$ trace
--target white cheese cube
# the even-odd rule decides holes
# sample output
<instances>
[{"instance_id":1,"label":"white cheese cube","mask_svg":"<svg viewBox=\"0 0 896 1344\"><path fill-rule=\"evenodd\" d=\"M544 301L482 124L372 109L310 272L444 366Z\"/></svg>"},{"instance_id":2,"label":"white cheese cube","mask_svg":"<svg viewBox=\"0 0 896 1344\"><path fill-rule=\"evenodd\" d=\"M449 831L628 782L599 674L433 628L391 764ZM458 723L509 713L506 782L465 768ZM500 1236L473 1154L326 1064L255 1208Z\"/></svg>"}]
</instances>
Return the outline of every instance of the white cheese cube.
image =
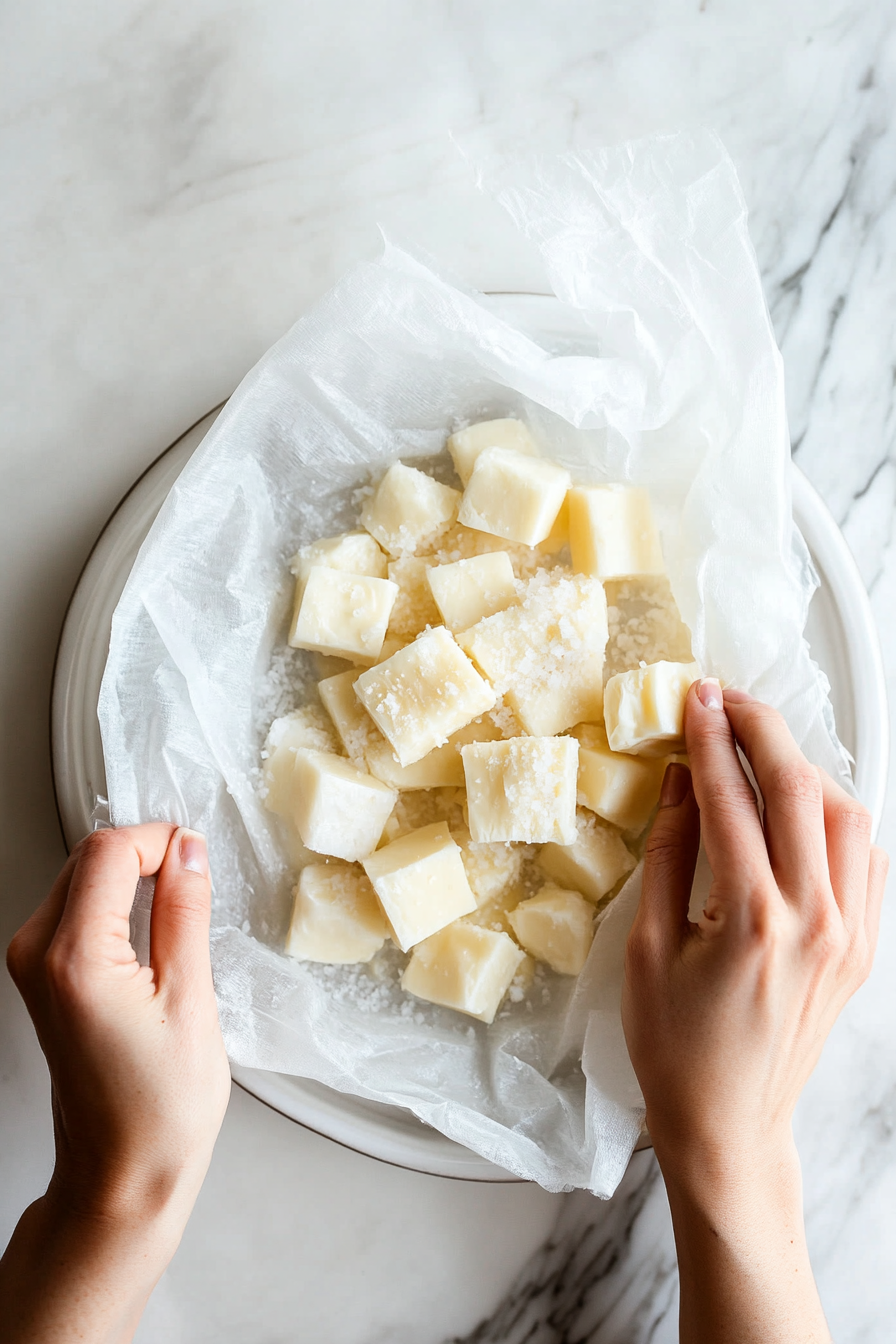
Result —
<instances>
[{"instance_id":1,"label":"white cheese cube","mask_svg":"<svg viewBox=\"0 0 896 1344\"><path fill-rule=\"evenodd\" d=\"M506 552L498 551L427 569L426 576L431 593L442 619L451 632L463 631L516 602L516 584L510 559Z\"/></svg>"},{"instance_id":2,"label":"white cheese cube","mask_svg":"<svg viewBox=\"0 0 896 1344\"><path fill-rule=\"evenodd\" d=\"M603 700L602 669L608 634L606 597L599 581L586 576L541 574L528 581L518 604L488 618L458 635L457 640L516 714L526 731L535 736L551 736L579 722L601 719Z\"/></svg>"},{"instance_id":3,"label":"white cheese cube","mask_svg":"<svg viewBox=\"0 0 896 1344\"><path fill-rule=\"evenodd\" d=\"M685 751L683 722L685 702L690 685L700 676L698 664L660 661L655 663L616 674L607 683L604 694L604 719L610 747L615 751L650 757L658 757Z\"/></svg>"},{"instance_id":4,"label":"white cheese cube","mask_svg":"<svg viewBox=\"0 0 896 1344\"><path fill-rule=\"evenodd\" d=\"M340 864L311 864L302 870L295 890L292 917L285 948L287 955L302 960L335 964L367 963L383 945L388 933L386 921L369 881L361 870Z\"/></svg>"},{"instance_id":5,"label":"white cheese cube","mask_svg":"<svg viewBox=\"0 0 896 1344\"><path fill-rule=\"evenodd\" d=\"M454 733L496 704L496 696L445 628L440 626L429 630L385 662L363 673L355 684L355 692L383 734L391 743L401 766L411 765L445 742Z\"/></svg>"},{"instance_id":6,"label":"white cheese cube","mask_svg":"<svg viewBox=\"0 0 896 1344\"><path fill-rule=\"evenodd\" d=\"M461 497L459 492L438 482L420 470L396 462L386 473L373 495L363 505L360 518L363 525L391 556L412 554L425 542L454 521Z\"/></svg>"},{"instance_id":7,"label":"white cheese cube","mask_svg":"<svg viewBox=\"0 0 896 1344\"><path fill-rule=\"evenodd\" d=\"M494 740L502 736L492 719L485 717L474 721L450 736L445 744L432 750L418 761L407 766L400 765L391 745L365 715L374 730L366 748L365 757L368 771L384 782L402 791L464 785L464 774L460 748L468 742Z\"/></svg>"},{"instance_id":8,"label":"white cheese cube","mask_svg":"<svg viewBox=\"0 0 896 1344\"><path fill-rule=\"evenodd\" d=\"M564 889L553 884L547 884L532 898L521 902L508 916L510 924L521 946L537 960L545 963L558 973L577 976L584 965L593 940L594 907L577 892Z\"/></svg>"},{"instance_id":9,"label":"white cheese cube","mask_svg":"<svg viewBox=\"0 0 896 1344\"><path fill-rule=\"evenodd\" d=\"M481 907L496 900L510 890L517 887L520 881L523 855L522 847L504 843L476 842L472 840L469 830L464 827L452 829L452 834L459 847L467 878L477 902L477 907Z\"/></svg>"},{"instance_id":10,"label":"white cheese cube","mask_svg":"<svg viewBox=\"0 0 896 1344\"><path fill-rule=\"evenodd\" d=\"M581 725L572 731L579 742L578 789L578 802L624 831L641 833L658 801L666 764L665 760L648 759L611 750L603 727L595 725Z\"/></svg>"},{"instance_id":11,"label":"white cheese cube","mask_svg":"<svg viewBox=\"0 0 896 1344\"><path fill-rule=\"evenodd\" d=\"M478 423L451 435L446 445L454 463L457 474L464 486L468 483L476 461L484 450L495 447L510 449L527 456L538 456L538 450L526 425L515 418L503 418Z\"/></svg>"},{"instance_id":12,"label":"white cheese cube","mask_svg":"<svg viewBox=\"0 0 896 1344\"><path fill-rule=\"evenodd\" d=\"M344 672L325 678L318 683L318 692L325 709L348 756L352 762L363 766L366 750L373 740L384 740L355 694L354 685L363 669L353 668Z\"/></svg>"},{"instance_id":13,"label":"white cheese cube","mask_svg":"<svg viewBox=\"0 0 896 1344\"><path fill-rule=\"evenodd\" d=\"M398 592L398 586L387 580L347 573L313 565L308 574L288 641L291 646L343 657L357 662L373 663L380 653L394 602Z\"/></svg>"},{"instance_id":14,"label":"white cheese cube","mask_svg":"<svg viewBox=\"0 0 896 1344\"><path fill-rule=\"evenodd\" d=\"M417 946L402 976L401 985L404 990L428 1002L457 1010L488 1024L492 1022L504 996L525 959L524 955L508 935L459 921Z\"/></svg>"},{"instance_id":15,"label":"white cheese cube","mask_svg":"<svg viewBox=\"0 0 896 1344\"><path fill-rule=\"evenodd\" d=\"M304 748L295 752L293 817L304 844L313 851L350 861L361 860L375 849L398 795L396 791L335 755Z\"/></svg>"},{"instance_id":16,"label":"white cheese cube","mask_svg":"<svg viewBox=\"0 0 896 1344\"><path fill-rule=\"evenodd\" d=\"M465 772L470 832L475 842L510 841L528 843L555 841L562 845L572 844L576 837L575 804L578 744L574 739L566 737L524 737L488 743L472 743L461 748Z\"/></svg>"},{"instance_id":17,"label":"white cheese cube","mask_svg":"<svg viewBox=\"0 0 896 1344\"><path fill-rule=\"evenodd\" d=\"M389 578L398 585L399 591L390 616L389 635L403 639L406 644L428 626L442 624L442 619L428 582L428 572L434 561L414 556L405 556L388 564Z\"/></svg>"},{"instance_id":18,"label":"white cheese cube","mask_svg":"<svg viewBox=\"0 0 896 1344\"><path fill-rule=\"evenodd\" d=\"M530 546L535 546L550 534L570 485L570 473L555 464L508 449L488 448L477 458L458 513L459 522L468 527Z\"/></svg>"},{"instance_id":19,"label":"white cheese cube","mask_svg":"<svg viewBox=\"0 0 896 1344\"><path fill-rule=\"evenodd\" d=\"M467 880L460 852L444 821L412 832L384 846L364 859L364 868L375 890L401 950L405 951L476 907L476 902Z\"/></svg>"},{"instance_id":20,"label":"white cheese cube","mask_svg":"<svg viewBox=\"0 0 896 1344\"><path fill-rule=\"evenodd\" d=\"M562 886L576 890L588 900L597 903L626 875L635 867L636 860L624 843L618 831L593 815L581 812L577 814L575 843L564 845L546 844L538 852L537 863L543 872Z\"/></svg>"},{"instance_id":21,"label":"white cheese cube","mask_svg":"<svg viewBox=\"0 0 896 1344\"><path fill-rule=\"evenodd\" d=\"M324 712L319 705L309 704L272 722L262 752L263 791L265 806L274 813L291 818L293 808L295 751L304 747L335 753L338 748L336 736Z\"/></svg>"},{"instance_id":22,"label":"white cheese cube","mask_svg":"<svg viewBox=\"0 0 896 1344\"><path fill-rule=\"evenodd\" d=\"M577 487L570 490L568 499L570 547L573 567L576 571L597 577L603 580L662 574L665 570L659 536L653 517L649 496L644 489L614 485Z\"/></svg>"},{"instance_id":23,"label":"white cheese cube","mask_svg":"<svg viewBox=\"0 0 896 1344\"><path fill-rule=\"evenodd\" d=\"M319 566L361 575L384 579L387 575L387 558L375 540L366 532L359 531L337 535L331 538L322 538L300 549L289 564L300 583L304 583L312 566Z\"/></svg>"},{"instance_id":24,"label":"white cheese cube","mask_svg":"<svg viewBox=\"0 0 896 1344\"><path fill-rule=\"evenodd\" d=\"M553 556L562 551L564 547L569 545L569 520L568 493L548 536L538 545L537 550L544 555Z\"/></svg>"}]
</instances>

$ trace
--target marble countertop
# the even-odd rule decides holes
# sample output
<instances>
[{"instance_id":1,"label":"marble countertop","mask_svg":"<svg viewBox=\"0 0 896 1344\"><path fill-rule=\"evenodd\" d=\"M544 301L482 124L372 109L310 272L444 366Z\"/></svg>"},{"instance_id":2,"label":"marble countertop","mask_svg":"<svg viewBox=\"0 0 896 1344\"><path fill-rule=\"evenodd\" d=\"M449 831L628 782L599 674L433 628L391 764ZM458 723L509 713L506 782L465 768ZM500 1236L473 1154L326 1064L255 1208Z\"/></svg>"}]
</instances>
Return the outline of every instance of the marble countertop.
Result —
<instances>
[{"instance_id":1,"label":"marble countertop","mask_svg":"<svg viewBox=\"0 0 896 1344\"><path fill-rule=\"evenodd\" d=\"M333 4L98 1L71 9L34 0L1 15L0 150L5 188L0 213L3 526L0 530L0 721L3 725L0 935L4 943L43 896L63 857L50 776L47 717L54 650L67 600L93 540L128 485L170 441L230 392L253 361L350 263L378 249L378 228L423 247L470 284L495 289L540 288L540 266L525 244L497 247L498 209L481 195L451 135L498 147L517 137L548 151L698 123L718 129L737 163L751 210L751 228L785 365L794 455L839 520L873 599L896 705L896 415L896 45L890 4L835 1L648 0L476 5L470 0L340 0ZM662 1184L650 1153L638 1155L613 1201L435 1179L383 1166L300 1129L236 1089L212 1168L181 1250L152 1300L139 1339L269 1344L300 1339L331 1344L561 1344L664 1344L677 1338L674 1248ZM896 1304L896 1057L893 1050L896 926L886 907L876 972L838 1022L798 1114L810 1243L825 1306L838 1344L877 1344L891 1337ZM49 1175L52 1147L47 1076L24 1010L2 975L0 1236ZM890 789L881 842L896 850L896 794Z\"/></svg>"}]
</instances>

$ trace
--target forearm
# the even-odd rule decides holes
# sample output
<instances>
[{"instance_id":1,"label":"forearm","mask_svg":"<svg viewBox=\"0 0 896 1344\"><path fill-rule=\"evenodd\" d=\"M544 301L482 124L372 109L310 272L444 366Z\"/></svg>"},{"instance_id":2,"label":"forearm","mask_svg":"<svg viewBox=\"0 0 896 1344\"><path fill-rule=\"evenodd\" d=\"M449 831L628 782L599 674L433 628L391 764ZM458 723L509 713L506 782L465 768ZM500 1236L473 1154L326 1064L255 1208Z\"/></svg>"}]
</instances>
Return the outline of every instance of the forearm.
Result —
<instances>
[{"instance_id":1,"label":"forearm","mask_svg":"<svg viewBox=\"0 0 896 1344\"><path fill-rule=\"evenodd\" d=\"M168 1219L107 1223L73 1213L52 1190L25 1211L0 1262L0 1300L3 1304L0 1343L7 1344L126 1344L132 1337L149 1296L177 1246L177 1232Z\"/></svg>"},{"instance_id":2,"label":"forearm","mask_svg":"<svg viewBox=\"0 0 896 1344\"><path fill-rule=\"evenodd\" d=\"M752 1158L746 1153L679 1158L660 1154L671 1209L680 1270L680 1337L683 1344L830 1344L831 1339L817 1292L805 1242L800 1167L790 1136L772 1151Z\"/></svg>"}]
</instances>

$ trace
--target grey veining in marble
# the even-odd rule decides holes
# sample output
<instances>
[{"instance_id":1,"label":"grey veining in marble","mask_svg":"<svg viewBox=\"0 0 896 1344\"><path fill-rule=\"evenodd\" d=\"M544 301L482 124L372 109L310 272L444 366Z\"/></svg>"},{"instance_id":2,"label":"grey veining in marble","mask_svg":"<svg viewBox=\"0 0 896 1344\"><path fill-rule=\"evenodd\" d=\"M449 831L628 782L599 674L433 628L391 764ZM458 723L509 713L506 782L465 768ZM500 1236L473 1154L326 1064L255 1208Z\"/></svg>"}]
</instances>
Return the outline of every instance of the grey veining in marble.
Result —
<instances>
[{"instance_id":1,"label":"grey veining in marble","mask_svg":"<svg viewBox=\"0 0 896 1344\"><path fill-rule=\"evenodd\" d=\"M80 564L117 498L160 450L230 391L253 361L346 267L378 247L377 224L424 247L472 284L490 288L540 288L539 264L523 242L508 248L496 208L479 195L449 132L498 146L519 136L548 151L702 122L718 129L736 161L750 206L752 232L784 360L794 454L845 530L877 612L892 699L896 703L896 587L894 409L896 339L896 11L890 0L495 0L328 0L232 0L95 0L75 8L34 0L0 12L0 280L5 298L0 318L1 472L7 510L0 533L0 647L0 720L3 730L0 930L6 938L43 895L62 857L49 780L46 709L56 634ZM448 1337L480 1344L663 1344L676 1338L674 1253L665 1195L651 1155L638 1156L613 1202L551 1197L533 1189L475 1190L393 1172L291 1127L239 1095L183 1246L153 1299L138 1339L179 1343L437 1344ZM896 1318L896 927L886 907L876 972L839 1021L798 1111L809 1238L823 1298L838 1344L887 1344ZM52 1154L46 1076L33 1036L7 979L0 978L4 1031L0 1040L0 1221L5 1232L46 1178ZM881 840L894 849L896 813L891 787Z\"/></svg>"}]
</instances>

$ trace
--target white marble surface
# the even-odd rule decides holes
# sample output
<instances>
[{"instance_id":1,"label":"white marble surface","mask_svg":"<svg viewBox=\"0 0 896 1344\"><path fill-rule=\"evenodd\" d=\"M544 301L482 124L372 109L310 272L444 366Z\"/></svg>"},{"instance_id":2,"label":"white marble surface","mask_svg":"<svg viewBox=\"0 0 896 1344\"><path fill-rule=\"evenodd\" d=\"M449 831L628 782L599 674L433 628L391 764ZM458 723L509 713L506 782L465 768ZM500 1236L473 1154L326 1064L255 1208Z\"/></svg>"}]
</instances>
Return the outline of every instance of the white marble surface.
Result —
<instances>
[{"instance_id":1,"label":"white marble surface","mask_svg":"<svg viewBox=\"0 0 896 1344\"><path fill-rule=\"evenodd\" d=\"M896 702L896 591L894 401L896 374L896 50L891 3L848 0L654 0L495 0L379 0L146 3L100 0L69 9L35 0L0 12L0 213L3 526L0 530L0 721L3 731L0 935L4 941L42 896L62 857L49 770L47 707L54 648L68 595L96 532L129 483L170 440L229 392L251 362L349 263L377 248L376 225L422 244L469 282L491 288L539 287L538 265L524 245L497 248L497 211L480 197L448 131L498 145L519 133L546 150L699 122L718 128L737 162L751 209L752 230L785 362L795 455L841 523L873 596ZM387 1169L304 1132L237 1092L194 1220L141 1328L142 1340L436 1344L445 1339L636 1344L674 1340L674 1256L662 1188L650 1156L639 1156L611 1205L519 1187L474 1187ZM886 909L876 973L840 1021L799 1110L809 1234L823 1297L839 1344L889 1340L896 1306L896 1058L893 1045L896 926ZM47 1078L24 1013L2 977L0 1233L45 1181L51 1158ZM896 808L891 790L882 839L896 848ZM527 1261L560 1217L548 1249Z\"/></svg>"}]
</instances>

